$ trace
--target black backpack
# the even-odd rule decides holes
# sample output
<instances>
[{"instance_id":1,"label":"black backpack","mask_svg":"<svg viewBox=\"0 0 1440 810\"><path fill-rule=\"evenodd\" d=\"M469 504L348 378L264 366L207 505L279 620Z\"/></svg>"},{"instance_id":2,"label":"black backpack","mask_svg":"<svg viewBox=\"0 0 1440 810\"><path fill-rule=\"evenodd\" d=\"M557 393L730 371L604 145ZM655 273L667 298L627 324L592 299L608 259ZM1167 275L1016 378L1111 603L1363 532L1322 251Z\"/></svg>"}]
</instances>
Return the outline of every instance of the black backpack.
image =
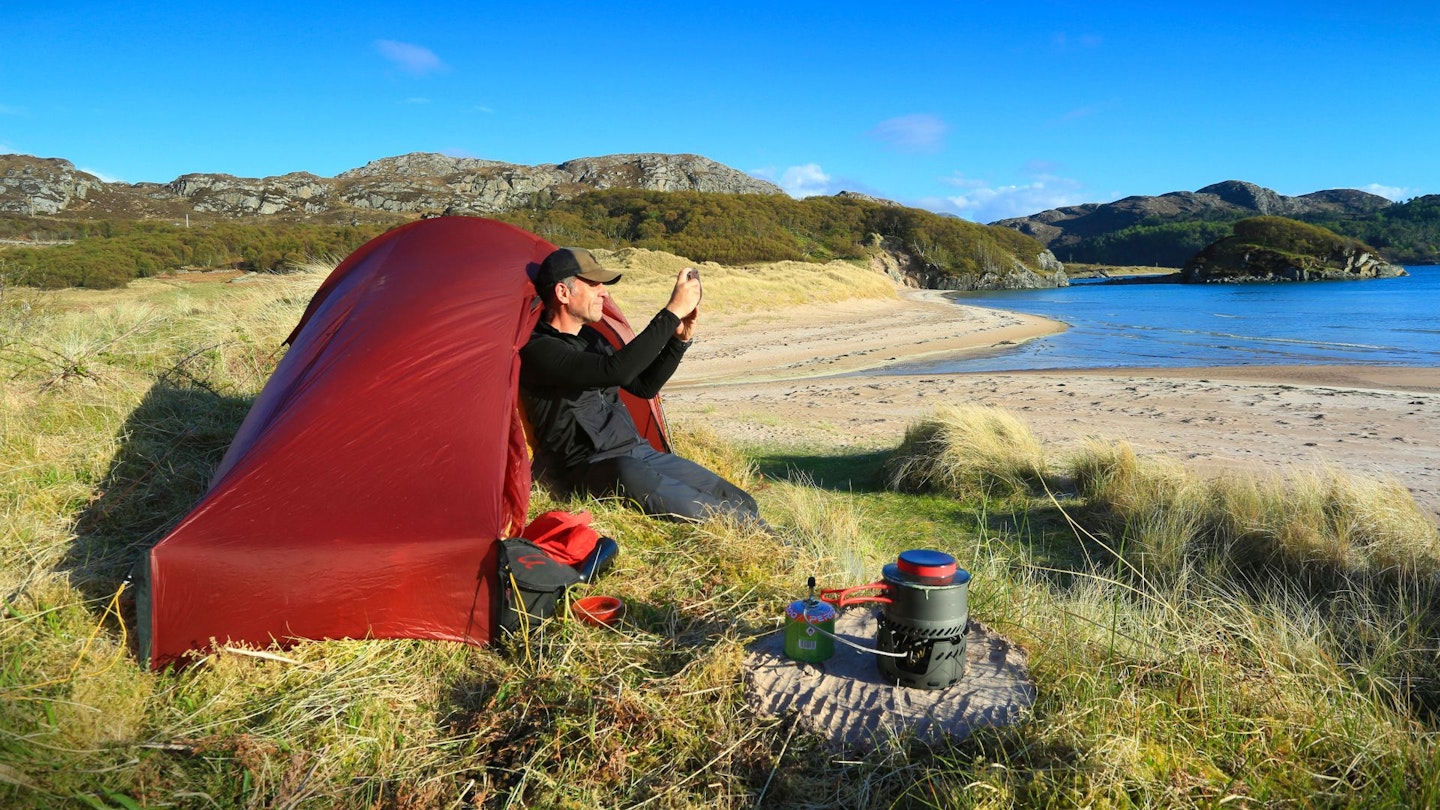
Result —
<instances>
[{"instance_id":1,"label":"black backpack","mask_svg":"<svg viewBox=\"0 0 1440 810\"><path fill-rule=\"evenodd\" d=\"M500 603L498 613L498 625L501 630L510 633L527 633L556 613L568 587L582 581L580 574L571 566L558 562L528 540L515 538L501 540L498 561Z\"/></svg>"}]
</instances>

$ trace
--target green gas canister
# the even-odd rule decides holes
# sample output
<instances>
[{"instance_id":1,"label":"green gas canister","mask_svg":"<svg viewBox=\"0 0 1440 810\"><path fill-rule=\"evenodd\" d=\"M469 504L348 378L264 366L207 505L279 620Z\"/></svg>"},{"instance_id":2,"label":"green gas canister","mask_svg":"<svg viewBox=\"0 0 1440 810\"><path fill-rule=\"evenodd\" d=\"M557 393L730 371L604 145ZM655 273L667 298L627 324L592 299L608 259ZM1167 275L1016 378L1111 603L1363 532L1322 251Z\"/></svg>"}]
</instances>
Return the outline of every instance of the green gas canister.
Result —
<instances>
[{"instance_id":1,"label":"green gas canister","mask_svg":"<svg viewBox=\"0 0 1440 810\"><path fill-rule=\"evenodd\" d=\"M814 596L815 579L811 577L808 582L811 592L808 598L796 600L787 607L783 650L786 656L793 660L808 663L820 663L832 657L834 653L833 633L837 611L832 605Z\"/></svg>"}]
</instances>

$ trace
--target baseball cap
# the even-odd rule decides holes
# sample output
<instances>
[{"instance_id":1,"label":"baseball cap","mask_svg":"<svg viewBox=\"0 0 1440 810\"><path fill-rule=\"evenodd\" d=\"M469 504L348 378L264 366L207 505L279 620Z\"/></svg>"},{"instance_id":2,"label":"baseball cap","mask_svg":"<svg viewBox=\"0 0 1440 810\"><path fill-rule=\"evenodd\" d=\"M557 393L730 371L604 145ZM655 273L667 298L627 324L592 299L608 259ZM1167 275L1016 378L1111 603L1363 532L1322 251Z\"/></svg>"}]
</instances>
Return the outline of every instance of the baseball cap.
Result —
<instances>
[{"instance_id":1,"label":"baseball cap","mask_svg":"<svg viewBox=\"0 0 1440 810\"><path fill-rule=\"evenodd\" d=\"M544 259L537 272L534 280L537 290L553 289L553 285L571 277L578 277L595 283L612 284L621 279L621 273L603 268L590 252L582 248L564 247L555 250Z\"/></svg>"}]
</instances>

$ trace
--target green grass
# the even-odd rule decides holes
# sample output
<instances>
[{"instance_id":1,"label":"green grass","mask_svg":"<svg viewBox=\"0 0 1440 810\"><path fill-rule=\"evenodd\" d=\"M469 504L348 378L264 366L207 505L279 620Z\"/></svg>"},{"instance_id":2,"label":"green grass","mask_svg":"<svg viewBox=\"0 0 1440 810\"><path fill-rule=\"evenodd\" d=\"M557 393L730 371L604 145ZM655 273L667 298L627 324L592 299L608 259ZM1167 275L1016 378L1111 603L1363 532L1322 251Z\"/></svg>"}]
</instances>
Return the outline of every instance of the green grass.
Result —
<instances>
[{"instance_id":1,"label":"green grass","mask_svg":"<svg viewBox=\"0 0 1440 810\"><path fill-rule=\"evenodd\" d=\"M608 501L569 501L537 489L531 511L587 509L624 552L600 587L627 602L627 620L612 630L551 621L532 640L527 653L418 641L330 641L265 651L224 647L189 669L152 674L138 666L122 616L134 609L120 585L133 561L193 505L319 278L303 274L250 284L168 285L149 280L115 292L42 294L0 287L0 807L1132 807L1297 806L1412 807L1440 805L1437 749L1436 532L1397 486L1322 469L1211 479L1101 440L1068 457L1051 457L1009 413L937 411L893 451L840 453L822 448L735 448L688 424L673 425L678 448L755 492L776 537L717 521L693 526L657 522ZM826 587L867 583L902 549L925 546L952 552L972 574L971 613L1026 650L1039 697L1024 723L930 746L899 738L864 756L831 753L784 718L758 718L746 707L742 666L747 643L771 631L812 574Z\"/></svg>"}]
</instances>

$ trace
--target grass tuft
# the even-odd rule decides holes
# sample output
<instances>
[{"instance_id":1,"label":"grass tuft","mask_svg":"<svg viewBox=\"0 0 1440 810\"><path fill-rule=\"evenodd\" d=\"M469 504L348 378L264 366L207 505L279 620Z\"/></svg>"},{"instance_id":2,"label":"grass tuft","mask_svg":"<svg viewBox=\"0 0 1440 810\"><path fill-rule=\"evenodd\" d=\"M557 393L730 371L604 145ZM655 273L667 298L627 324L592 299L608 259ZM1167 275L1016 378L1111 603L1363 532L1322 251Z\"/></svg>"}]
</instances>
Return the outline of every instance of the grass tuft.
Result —
<instances>
[{"instance_id":1,"label":"grass tuft","mask_svg":"<svg viewBox=\"0 0 1440 810\"><path fill-rule=\"evenodd\" d=\"M887 464L887 477L890 488L904 492L939 492L959 498L1005 498L1022 495L1037 489L1043 480L1045 465L1043 449L1026 424L1001 408L965 405L950 405L942 408L908 429L904 439Z\"/></svg>"}]
</instances>

